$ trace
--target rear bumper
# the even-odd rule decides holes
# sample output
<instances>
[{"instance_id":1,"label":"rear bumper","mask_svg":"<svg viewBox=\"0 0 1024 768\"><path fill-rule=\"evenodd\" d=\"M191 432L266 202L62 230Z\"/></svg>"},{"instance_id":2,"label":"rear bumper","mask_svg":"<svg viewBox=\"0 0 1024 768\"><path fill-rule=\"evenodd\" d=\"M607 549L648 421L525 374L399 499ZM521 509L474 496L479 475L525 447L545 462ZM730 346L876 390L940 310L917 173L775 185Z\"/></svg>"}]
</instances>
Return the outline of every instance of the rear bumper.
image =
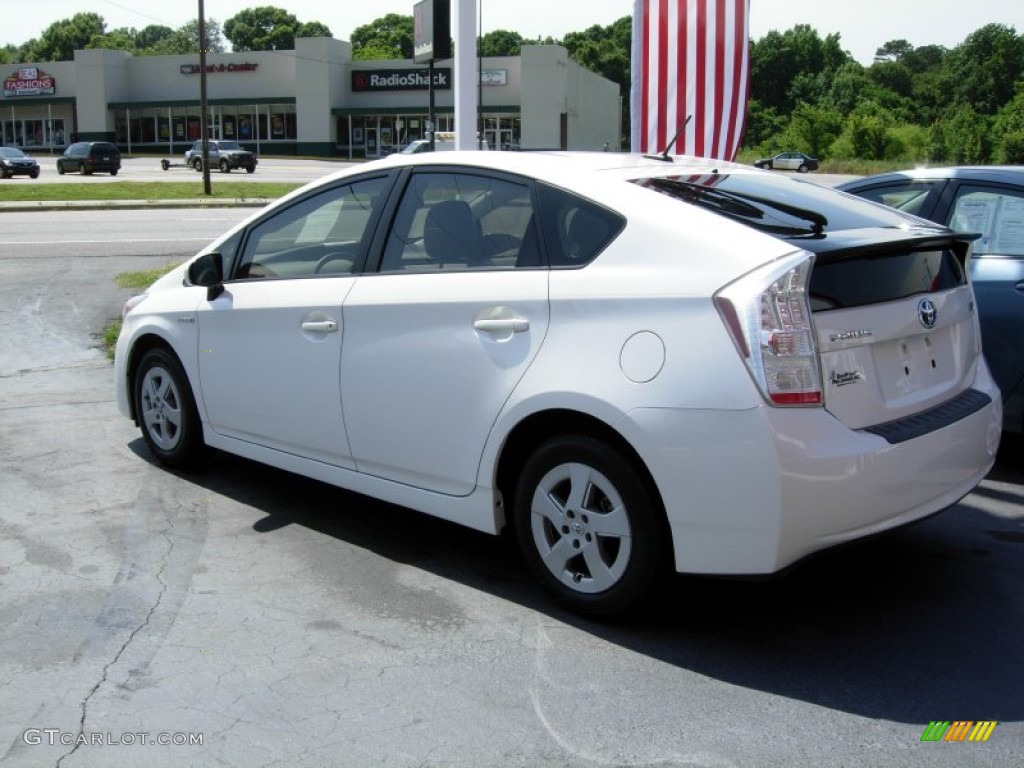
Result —
<instances>
[{"instance_id":1,"label":"rear bumper","mask_svg":"<svg viewBox=\"0 0 1024 768\"><path fill-rule=\"evenodd\" d=\"M983 365L974 387L991 396L992 403L964 418L926 435L894 444L866 431L850 430L823 409L779 409L765 406L743 411L638 410L630 414L622 429L644 457L661 492L671 528L677 571L716 574L761 574L775 572L813 552L910 523L947 508L969 493L991 469L998 448L1002 411L998 392Z\"/></svg>"}]
</instances>

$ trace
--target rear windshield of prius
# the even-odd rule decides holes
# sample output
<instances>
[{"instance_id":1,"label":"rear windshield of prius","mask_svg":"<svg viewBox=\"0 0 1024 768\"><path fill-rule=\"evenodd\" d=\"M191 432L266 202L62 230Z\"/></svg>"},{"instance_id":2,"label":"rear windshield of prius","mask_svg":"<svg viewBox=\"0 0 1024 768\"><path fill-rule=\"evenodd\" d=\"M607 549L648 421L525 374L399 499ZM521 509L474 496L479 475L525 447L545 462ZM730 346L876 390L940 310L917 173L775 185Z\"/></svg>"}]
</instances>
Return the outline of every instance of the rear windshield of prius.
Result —
<instances>
[{"instance_id":1,"label":"rear windshield of prius","mask_svg":"<svg viewBox=\"0 0 1024 768\"><path fill-rule=\"evenodd\" d=\"M829 245L828 233L841 233L846 230L932 228L940 237L944 227L873 204L815 185L762 174L657 175L633 181L645 188L703 208L818 253L811 279L812 310L821 311L867 305L923 294L954 289L968 282L961 255L948 247L936 247L933 243L908 245L900 241L865 250L845 251L841 258L827 258L833 247L844 249L849 245L841 236L834 246Z\"/></svg>"}]
</instances>

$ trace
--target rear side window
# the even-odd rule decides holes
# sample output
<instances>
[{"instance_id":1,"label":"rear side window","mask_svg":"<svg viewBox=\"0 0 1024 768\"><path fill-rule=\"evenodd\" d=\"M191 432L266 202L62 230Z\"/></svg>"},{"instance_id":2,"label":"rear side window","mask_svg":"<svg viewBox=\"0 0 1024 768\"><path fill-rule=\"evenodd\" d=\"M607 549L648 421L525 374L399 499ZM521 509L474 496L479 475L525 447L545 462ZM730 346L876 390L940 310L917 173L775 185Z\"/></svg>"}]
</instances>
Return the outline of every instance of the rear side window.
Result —
<instances>
[{"instance_id":1,"label":"rear side window","mask_svg":"<svg viewBox=\"0 0 1024 768\"><path fill-rule=\"evenodd\" d=\"M974 255L996 254L1014 256L1024 256L1024 193L1010 190L963 185L958 191L949 226L959 232L981 232L981 237L974 243Z\"/></svg>"},{"instance_id":2,"label":"rear side window","mask_svg":"<svg viewBox=\"0 0 1024 768\"><path fill-rule=\"evenodd\" d=\"M617 213L586 199L561 189L543 184L538 186L542 229L551 267L581 267L593 261L615 238L625 226L625 219Z\"/></svg>"},{"instance_id":3,"label":"rear side window","mask_svg":"<svg viewBox=\"0 0 1024 768\"><path fill-rule=\"evenodd\" d=\"M411 176L393 220L385 247L381 267L382 272L456 271L510 269L541 266L529 184L513 180L466 173L422 172Z\"/></svg>"}]
</instances>

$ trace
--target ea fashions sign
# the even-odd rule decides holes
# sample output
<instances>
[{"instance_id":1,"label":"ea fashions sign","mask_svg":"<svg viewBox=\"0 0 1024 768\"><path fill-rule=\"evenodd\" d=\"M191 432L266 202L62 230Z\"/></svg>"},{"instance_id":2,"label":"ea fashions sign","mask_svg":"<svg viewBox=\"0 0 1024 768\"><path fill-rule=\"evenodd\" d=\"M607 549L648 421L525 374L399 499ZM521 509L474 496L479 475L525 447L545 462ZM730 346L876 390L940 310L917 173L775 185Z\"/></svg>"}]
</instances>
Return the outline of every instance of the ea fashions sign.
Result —
<instances>
[{"instance_id":1,"label":"ea fashions sign","mask_svg":"<svg viewBox=\"0 0 1024 768\"><path fill-rule=\"evenodd\" d=\"M4 79L4 97L55 95L55 78L36 67L22 67Z\"/></svg>"}]
</instances>

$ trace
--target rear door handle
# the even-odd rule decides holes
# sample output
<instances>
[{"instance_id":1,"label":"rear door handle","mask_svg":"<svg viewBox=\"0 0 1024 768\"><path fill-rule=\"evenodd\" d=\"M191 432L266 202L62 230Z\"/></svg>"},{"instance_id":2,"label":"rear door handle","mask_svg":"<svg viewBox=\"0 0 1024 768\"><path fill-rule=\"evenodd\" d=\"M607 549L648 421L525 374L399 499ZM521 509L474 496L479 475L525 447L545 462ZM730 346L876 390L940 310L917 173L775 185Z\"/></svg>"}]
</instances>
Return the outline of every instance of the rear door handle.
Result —
<instances>
[{"instance_id":1,"label":"rear door handle","mask_svg":"<svg viewBox=\"0 0 1024 768\"><path fill-rule=\"evenodd\" d=\"M496 318L478 319L474 321L474 328L479 331L492 334L507 333L522 333L529 330L529 320L519 317L512 317L510 318Z\"/></svg>"},{"instance_id":2,"label":"rear door handle","mask_svg":"<svg viewBox=\"0 0 1024 768\"><path fill-rule=\"evenodd\" d=\"M331 320L324 320L322 321L304 321L301 325L302 330L317 333L332 333L338 331L338 322Z\"/></svg>"}]
</instances>

